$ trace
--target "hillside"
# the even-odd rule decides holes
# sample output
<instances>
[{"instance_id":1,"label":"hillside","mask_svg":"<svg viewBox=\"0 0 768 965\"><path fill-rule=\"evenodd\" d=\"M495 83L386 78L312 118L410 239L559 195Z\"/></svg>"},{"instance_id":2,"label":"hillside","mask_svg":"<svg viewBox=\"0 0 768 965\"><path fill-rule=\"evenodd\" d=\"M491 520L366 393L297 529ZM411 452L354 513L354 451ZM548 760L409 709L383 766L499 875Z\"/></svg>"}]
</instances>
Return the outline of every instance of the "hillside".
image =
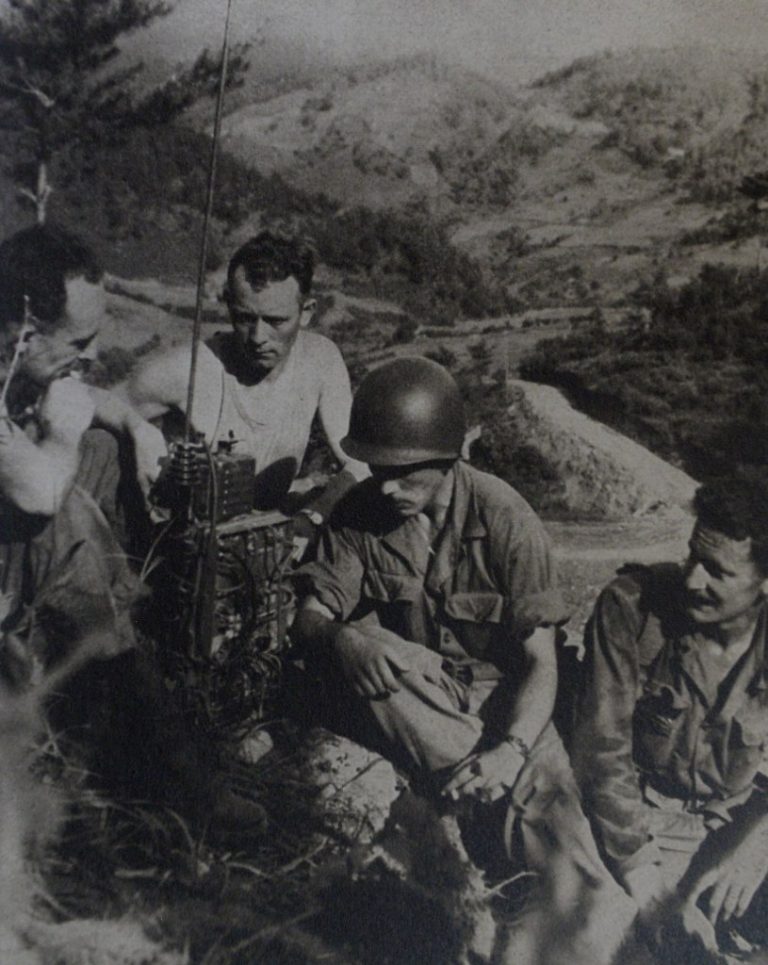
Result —
<instances>
[{"instance_id":1,"label":"hillside","mask_svg":"<svg viewBox=\"0 0 768 965\"><path fill-rule=\"evenodd\" d=\"M318 287L324 319L358 371L389 354L414 351L434 354L464 378L473 411L491 425L498 382L520 374L521 359L549 334L576 339L525 362L524 376L566 387L576 402L697 476L710 474L748 450L751 419L764 420L758 401L765 381L758 352L741 356L719 371L714 392L706 388L717 355L676 344L674 359L642 340L661 292L667 306L653 323L660 332L677 309L674 294L696 284L707 264L722 264L730 312L749 296L750 331L761 315L760 282L748 279L766 263L762 245L768 214L736 189L745 175L759 173L768 143L768 70L744 54L691 49L608 53L583 59L514 93L467 71L421 56L342 70L317 68L233 93L225 123L224 153L221 158L209 263L211 291L231 250L263 226L302 233L315 243L319 256ZM206 170L211 103L202 100L185 119L193 128L139 128L56 159L51 215L78 227L102 252L108 268L119 276L191 283L196 262ZM703 338L718 347L720 288L715 284ZM506 429L487 441L489 467L512 464L504 450ZM0 216L8 227L19 219L10 190L2 192ZM696 340L696 318L680 338ZM540 481L543 468L527 466Z\"/></svg>"},{"instance_id":2,"label":"hillside","mask_svg":"<svg viewBox=\"0 0 768 965\"><path fill-rule=\"evenodd\" d=\"M615 150L642 171L667 164L699 197L714 197L713 185L700 182L717 176L724 155L765 146L765 66L756 55L712 49L684 48L607 53L586 58L545 76L525 90L509 90L458 67L452 67L421 56L346 70L315 71L274 94L262 89L249 104L238 96L224 123L225 143L237 156L265 171L277 171L305 190L320 190L346 203L396 205L419 200L448 211L453 205L501 207L540 190L536 169L551 149L574 141L581 146L582 165L575 164L558 186L542 185L549 195L586 180L590 171L615 168ZM210 117L199 106L188 118L199 128L210 124ZM740 180L737 170L728 182L717 187L720 198Z\"/></svg>"},{"instance_id":3,"label":"hillside","mask_svg":"<svg viewBox=\"0 0 768 965\"><path fill-rule=\"evenodd\" d=\"M498 157L485 180L482 159L509 131L509 111L516 99L512 93L462 69L446 67L424 56L384 65L330 72L326 78L318 77L312 86L301 85L286 93L243 106L227 114L223 127L225 149L265 171L277 171L306 191L320 191L344 203L382 207L426 201L433 210L447 210L454 204L468 202L505 203L511 199L502 182L514 155Z\"/></svg>"},{"instance_id":4,"label":"hillside","mask_svg":"<svg viewBox=\"0 0 768 965\"><path fill-rule=\"evenodd\" d=\"M394 300L415 317L441 325L451 325L458 317L503 312L508 302L500 285L472 256L452 245L444 226L425 212L371 210L362 206L344 209L324 196L301 191L276 174L264 175L223 152L219 159L207 268L215 273L244 240L263 228L302 235L315 247L319 262L349 294ZM189 282L196 274L210 147L208 136L170 125L163 127L142 127L114 133L99 143L80 144L54 159L51 177L55 188L49 207L49 219L72 225L98 250L107 269L125 277L153 276L172 283ZM30 217L20 211L10 183L0 215L8 231ZM9 163L12 145L0 146L0 162Z\"/></svg>"},{"instance_id":5,"label":"hillside","mask_svg":"<svg viewBox=\"0 0 768 965\"><path fill-rule=\"evenodd\" d=\"M736 191L745 174L760 169L768 144L768 73L759 57L713 49L687 48L607 53L585 58L522 89L510 91L465 70L420 57L340 71L318 69L274 91L264 88L250 104L236 97L224 124L224 144L246 164L275 173L302 190L319 191L344 205L423 210L450 226L452 241L477 259L505 287L509 297L531 307L620 304L639 281L649 281L663 264L671 275L685 279L695 276L704 260L752 264L757 226L744 221L744 201ZM199 129L210 125L210 111L199 105L187 120Z\"/></svg>"},{"instance_id":6,"label":"hillside","mask_svg":"<svg viewBox=\"0 0 768 965\"><path fill-rule=\"evenodd\" d=\"M635 296L647 314L643 323L610 329L600 317L570 334L542 342L520 363L524 377L562 387L583 410L641 441L698 478L715 476L738 468L768 465L768 410L765 403L768 384L768 357L766 353L766 305L768 301L768 272L728 266L705 266L698 277L680 288L671 288L662 275Z\"/></svg>"},{"instance_id":7,"label":"hillside","mask_svg":"<svg viewBox=\"0 0 768 965\"><path fill-rule=\"evenodd\" d=\"M705 261L753 266L765 222L736 190L744 175L759 171L768 146L768 71L745 56L694 49L609 53L580 60L524 89L510 91L467 71L421 56L342 70L319 67L265 84L248 83L227 101L211 260L215 267L241 238L264 224L301 231L316 241L322 260L358 294L403 302L418 322L496 313L511 305L544 308L621 306L639 283L649 283L661 268L679 282L695 277ZM211 125L212 103L204 98L184 118L191 129L147 128L124 133L57 159L51 216L75 223L104 250L110 268L124 275L158 274L173 280L189 279L194 271L208 149L204 132ZM18 222L11 186L4 182L0 217L5 226ZM412 250L426 246L433 253L410 264ZM455 249L471 258L477 269L455 261ZM462 277L451 287L454 270L439 251L444 249Z\"/></svg>"}]
</instances>

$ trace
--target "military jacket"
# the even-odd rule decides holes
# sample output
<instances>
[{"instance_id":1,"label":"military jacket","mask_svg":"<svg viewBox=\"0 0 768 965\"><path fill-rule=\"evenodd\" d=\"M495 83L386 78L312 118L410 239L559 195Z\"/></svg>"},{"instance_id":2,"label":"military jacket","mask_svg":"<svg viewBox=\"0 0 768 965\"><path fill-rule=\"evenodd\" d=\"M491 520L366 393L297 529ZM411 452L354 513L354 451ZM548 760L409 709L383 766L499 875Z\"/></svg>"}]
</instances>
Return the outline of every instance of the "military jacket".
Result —
<instances>
[{"instance_id":1,"label":"military jacket","mask_svg":"<svg viewBox=\"0 0 768 965\"><path fill-rule=\"evenodd\" d=\"M559 591L549 539L539 519L524 499L506 483L463 463L455 464L453 493L444 524L430 545L417 518L396 516L371 478L356 486L337 506L324 533L316 560L297 571L296 580L300 594L312 593L342 621L374 619L400 636L440 652L447 662L465 668L477 678L494 678L513 671L522 657L521 643L537 626L561 624L568 616Z\"/></svg>"},{"instance_id":2,"label":"military jacket","mask_svg":"<svg viewBox=\"0 0 768 965\"><path fill-rule=\"evenodd\" d=\"M653 792L680 800L688 811L703 813L717 823L729 819L731 808L749 798L758 781L768 739L768 690L766 686L766 607L760 613L750 647L718 686L707 660L702 632L686 617L682 599L682 570L675 565L638 568L619 577L602 592L587 628L586 655L574 757L588 812L594 817L607 854L625 871L649 859L648 802Z\"/></svg>"}]
</instances>

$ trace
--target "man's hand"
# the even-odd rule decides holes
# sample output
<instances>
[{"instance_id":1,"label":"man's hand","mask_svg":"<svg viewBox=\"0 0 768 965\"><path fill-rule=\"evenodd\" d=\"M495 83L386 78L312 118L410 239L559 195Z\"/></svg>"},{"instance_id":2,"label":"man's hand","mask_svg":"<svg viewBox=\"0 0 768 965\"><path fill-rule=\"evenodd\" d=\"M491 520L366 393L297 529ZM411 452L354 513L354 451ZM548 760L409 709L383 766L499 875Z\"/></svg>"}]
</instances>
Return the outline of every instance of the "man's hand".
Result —
<instances>
[{"instance_id":1,"label":"man's hand","mask_svg":"<svg viewBox=\"0 0 768 965\"><path fill-rule=\"evenodd\" d=\"M456 800L463 796L471 796L487 803L495 801L513 788L525 763L525 758L522 753L509 743L505 742L486 752L471 754L460 763L443 789L443 793L451 799Z\"/></svg>"},{"instance_id":2,"label":"man's hand","mask_svg":"<svg viewBox=\"0 0 768 965\"><path fill-rule=\"evenodd\" d=\"M359 696L372 699L382 699L399 690L397 676L409 670L410 664L402 652L402 648L383 636L349 626L344 626L337 635L334 648L341 664L342 670L351 687Z\"/></svg>"},{"instance_id":3,"label":"man's hand","mask_svg":"<svg viewBox=\"0 0 768 965\"><path fill-rule=\"evenodd\" d=\"M359 696L374 699L382 699L399 690L398 677L410 671L418 671L427 679L436 684L440 682L441 658L439 654L417 643L405 640L393 632L378 626L353 627L345 625L335 638L334 647L341 664L342 670L352 688Z\"/></svg>"},{"instance_id":4,"label":"man's hand","mask_svg":"<svg viewBox=\"0 0 768 965\"><path fill-rule=\"evenodd\" d=\"M321 523L315 523L309 514L299 512L293 517L292 528L292 538L294 550L293 558L297 563L303 559L307 553L310 546L315 547Z\"/></svg>"},{"instance_id":5,"label":"man's hand","mask_svg":"<svg viewBox=\"0 0 768 965\"><path fill-rule=\"evenodd\" d=\"M741 917L747 910L757 890L765 878L768 867L768 844L765 827L761 824L750 832L728 853L719 861L717 867L709 869L697 880L685 899L684 909L695 909L701 896L711 890L709 897L705 900L706 916L712 927L720 921L727 921L733 917ZM690 917L695 918L691 910Z\"/></svg>"},{"instance_id":6,"label":"man's hand","mask_svg":"<svg viewBox=\"0 0 768 965\"><path fill-rule=\"evenodd\" d=\"M60 442L71 444L77 444L85 431L93 421L95 406L88 389L83 383L73 377L65 377L51 382L46 391L39 408L39 415L44 437Z\"/></svg>"},{"instance_id":7,"label":"man's hand","mask_svg":"<svg viewBox=\"0 0 768 965\"><path fill-rule=\"evenodd\" d=\"M168 447L162 432L149 422L145 421L140 421L131 426L130 433L134 442L137 478L140 487L145 497L149 494L151 487L158 477L163 463L168 455Z\"/></svg>"},{"instance_id":8,"label":"man's hand","mask_svg":"<svg viewBox=\"0 0 768 965\"><path fill-rule=\"evenodd\" d=\"M630 895L635 901L641 913L645 915L653 915L658 909L664 898L666 891L659 866L651 863L646 863L633 868L623 874L624 883Z\"/></svg>"}]
</instances>

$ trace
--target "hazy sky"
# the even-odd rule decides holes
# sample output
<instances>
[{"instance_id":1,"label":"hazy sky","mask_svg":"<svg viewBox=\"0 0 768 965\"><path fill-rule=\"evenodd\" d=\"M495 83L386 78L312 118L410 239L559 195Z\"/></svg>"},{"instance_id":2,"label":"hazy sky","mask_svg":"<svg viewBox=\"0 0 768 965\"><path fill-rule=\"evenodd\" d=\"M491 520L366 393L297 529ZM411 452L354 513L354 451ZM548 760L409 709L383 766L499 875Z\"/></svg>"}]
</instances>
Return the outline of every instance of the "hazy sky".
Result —
<instances>
[{"instance_id":1,"label":"hazy sky","mask_svg":"<svg viewBox=\"0 0 768 965\"><path fill-rule=\"evenodd\" d=\"M712 41L731 47L752 46L768 48L768 0L233 0L233 38L245 40L261 28L268 39L286 38L310 55L320 55L338 62L429 50L503 80L521 80L590 52L639 45L663 46ZM148 52L160 50L174 60L184 60L202 45L219 46L226 0L179 0L175 14L153 28L154 38L141 39ZM263 56L272 63L278 45L266 43Z\"/></svg>"}]
</instances>

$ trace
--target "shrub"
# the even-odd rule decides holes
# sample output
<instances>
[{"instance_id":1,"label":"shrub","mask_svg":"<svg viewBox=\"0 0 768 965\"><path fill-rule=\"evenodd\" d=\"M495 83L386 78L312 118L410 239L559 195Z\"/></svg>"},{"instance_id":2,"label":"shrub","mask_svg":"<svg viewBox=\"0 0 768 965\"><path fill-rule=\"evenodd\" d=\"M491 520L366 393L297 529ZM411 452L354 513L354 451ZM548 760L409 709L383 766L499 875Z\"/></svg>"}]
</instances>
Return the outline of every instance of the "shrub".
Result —
<instances>
[{"instance_id":1,"label":"shrub","mask_svg":"<svg viewBox=\"0 0 768 965\"><path fill-rule=\"evenodd\" d=\"M634 294L637 301L650 310L650 319L629 330L602 331L598 340L590 331L541 342L521 363L521 377L558 385L567 391L575 402L592 415L641 440L664 457L678 461L696 477L705 478L744 464L767 464L766 447L756 441L768 436L768 407L761 404L768 388L768 274L705 264L698 278L678 291L670 289L661 275ZM748 447L746 425L750 426L754 444Z\"/></svg>"}]
</instances>

